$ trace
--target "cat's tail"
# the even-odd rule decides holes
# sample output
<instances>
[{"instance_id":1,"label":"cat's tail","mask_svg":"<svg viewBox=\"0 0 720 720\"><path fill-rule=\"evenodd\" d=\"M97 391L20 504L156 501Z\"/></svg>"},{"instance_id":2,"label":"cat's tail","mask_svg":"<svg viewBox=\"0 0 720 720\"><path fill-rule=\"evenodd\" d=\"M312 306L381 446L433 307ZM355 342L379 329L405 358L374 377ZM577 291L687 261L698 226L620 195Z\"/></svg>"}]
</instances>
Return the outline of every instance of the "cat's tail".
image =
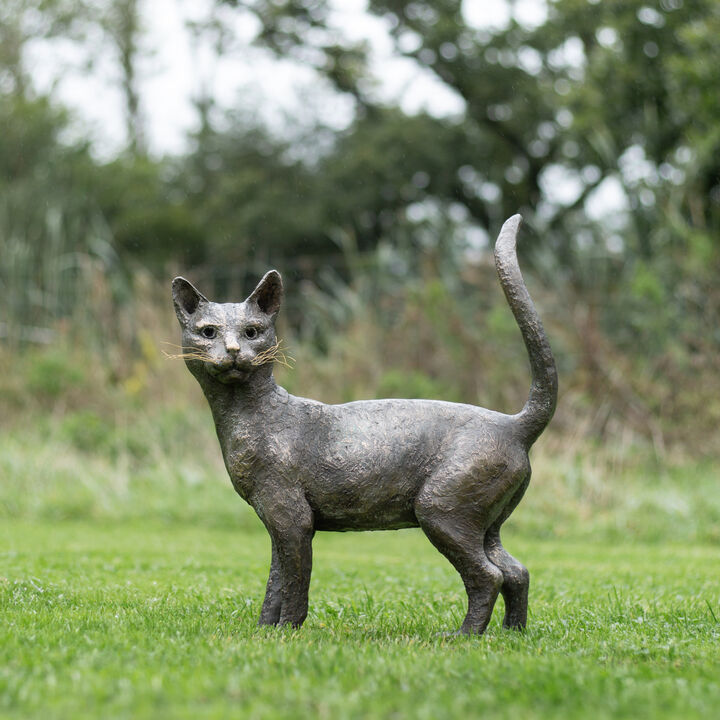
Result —
<instances>
[{"instance_id":1,"label":"cat's tail","mask_svg":"<svg viewBox=\"0 0 720 720\"><path fill-rule=\"evenodd\" d=\"M553 354L542 324L524 282L518 263L516 251L516 237L523 217L517 213L504 223L495 245L495 263L499 279L509 305L521 331L528 353L531 367L532 383L528 399L522 411L515 417L519 420L522 436L528 447L532 445L550 421L555 411L558 389L557 373Z\"/></svg>"}]
</instances>

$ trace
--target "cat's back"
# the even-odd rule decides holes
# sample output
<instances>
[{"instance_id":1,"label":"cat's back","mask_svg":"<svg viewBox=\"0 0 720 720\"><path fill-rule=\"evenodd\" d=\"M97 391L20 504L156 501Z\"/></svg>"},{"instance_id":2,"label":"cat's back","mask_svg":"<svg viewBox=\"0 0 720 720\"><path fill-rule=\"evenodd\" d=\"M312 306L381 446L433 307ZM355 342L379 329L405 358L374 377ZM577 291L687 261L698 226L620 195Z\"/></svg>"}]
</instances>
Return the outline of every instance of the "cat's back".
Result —
<instances>
[{"instance_id":1,"label":"cat's back","mask_svg":"<svg viewBox=\"0 0 720 720\"><path fill-rule=\"evenodd\" d=\"M511 417L507 415L469 404L427 399L390 399L361 400L342 404L326 406L328 415L336 422L342 424L355 424L376 426L387 431L411 432L415 429L433 430L441 434L447 431L455 431L476 426L500 428L511 425Z\"/></svg>"},{"instance_id":2,"label":"cat's back","mask_svg":"<svg viewBox=\"0 0 720 720\"><path fill-rule=\"evenodd\" d=\"M404 453L436 455L449 447L468 444L476 447L486 439L495 444L511 437L514 425L512 416L467 404L425 399L379 399L355 401L341 404L326 404L313 400L289 395L287 401L288 413L293 419L297 432L315 444L340 447L347 453L372 451L374 455L391 457Z\"/></svg>"}]
</instances>

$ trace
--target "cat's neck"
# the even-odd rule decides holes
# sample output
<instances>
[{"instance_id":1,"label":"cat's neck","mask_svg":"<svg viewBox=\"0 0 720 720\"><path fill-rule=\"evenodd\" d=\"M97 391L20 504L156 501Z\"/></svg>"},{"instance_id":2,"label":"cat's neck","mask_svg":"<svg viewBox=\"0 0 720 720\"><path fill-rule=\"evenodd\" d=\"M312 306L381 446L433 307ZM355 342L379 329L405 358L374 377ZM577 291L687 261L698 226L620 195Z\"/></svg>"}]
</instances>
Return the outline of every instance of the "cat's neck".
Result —
<instances>
[{"instance_id":1,"label":"cat's neck","mask_svg":"<svg viewBox=\"0 0 720 720\"><path fill-rule=\"evenodd\" d=\"M228 423L232 424L236 422L240 416L256 414L266 408L272 396L280 390L274 379L271 366L267 366L257 370L248 381L230 384L224 384L203 371L194 373L210 406L216 426L220 429Z\"/></svg>"}]
</instances>

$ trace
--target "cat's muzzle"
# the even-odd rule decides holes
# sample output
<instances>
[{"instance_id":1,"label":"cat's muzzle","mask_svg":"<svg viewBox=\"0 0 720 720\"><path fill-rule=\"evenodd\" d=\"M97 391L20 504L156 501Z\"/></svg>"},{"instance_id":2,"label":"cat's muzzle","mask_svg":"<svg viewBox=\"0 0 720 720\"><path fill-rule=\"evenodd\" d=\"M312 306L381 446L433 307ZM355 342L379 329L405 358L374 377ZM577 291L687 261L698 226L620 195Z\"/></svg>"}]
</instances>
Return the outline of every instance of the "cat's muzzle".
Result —
<instances>
[{"instance_id":1,"label":"cat's muzzle","mask_svg":"<svg viewBox=\"0 0 720 720\"><path fill-rule=\"evenodd\" d=\"M220 363L207 365L207 372L224 384L231 384L246 381L251 375L253 368L252 364L239 357L230 358Z\"/></svg>"}]
</instances>

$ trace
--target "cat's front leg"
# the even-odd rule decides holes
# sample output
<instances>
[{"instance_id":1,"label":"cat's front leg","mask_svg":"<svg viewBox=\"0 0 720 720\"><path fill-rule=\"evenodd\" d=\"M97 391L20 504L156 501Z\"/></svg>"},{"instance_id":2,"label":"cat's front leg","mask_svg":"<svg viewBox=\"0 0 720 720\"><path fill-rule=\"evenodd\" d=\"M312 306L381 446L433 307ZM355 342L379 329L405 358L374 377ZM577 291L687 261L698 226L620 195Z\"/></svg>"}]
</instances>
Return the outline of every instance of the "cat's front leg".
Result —
<instances>
[{"instance_id":1,"label":"cat's front leg","mask_svg":"<svg viewBox=\"0 0 720 720\"><path fill-rule=\"evenodd\" d=\"M266 592L258 623L258 625L277 625L279 621L280 617L282 601L282 588L280 564L278 556L274 542L272 544L272 554L270 570L266 588Z\"/></svg>"},{"instance_id":2,"label":"cat's front leg","mask_svg":"<svg viewBox=\"0 0 720 720\"><path fill-rule=\"evenodd\" d=\"M311 574L312 560L312 531L305 528L294 528L289 532L280 537L278 554L280 559L282 578L282 601L279 625L289 624L297 628L303 624L308 612L308 597Z\"/></svg>"},{"instance_id":3,"label":"cat's front leg","mask_svg":"<svg viewBox=\"0 0 720 720\"><path fill-rule=\"evenodd\" d=\"M308 596L312 564L312 540L314 533L313 513L302 493L296 488L275 488L273 492L262 493L255 508L269 531L278 563L280 583L280 611L277 625L289 624L295 627L300 627L306 618L308 610ZM272 578L272 572L268 587Z\"/></svg>"}]
</instances>

